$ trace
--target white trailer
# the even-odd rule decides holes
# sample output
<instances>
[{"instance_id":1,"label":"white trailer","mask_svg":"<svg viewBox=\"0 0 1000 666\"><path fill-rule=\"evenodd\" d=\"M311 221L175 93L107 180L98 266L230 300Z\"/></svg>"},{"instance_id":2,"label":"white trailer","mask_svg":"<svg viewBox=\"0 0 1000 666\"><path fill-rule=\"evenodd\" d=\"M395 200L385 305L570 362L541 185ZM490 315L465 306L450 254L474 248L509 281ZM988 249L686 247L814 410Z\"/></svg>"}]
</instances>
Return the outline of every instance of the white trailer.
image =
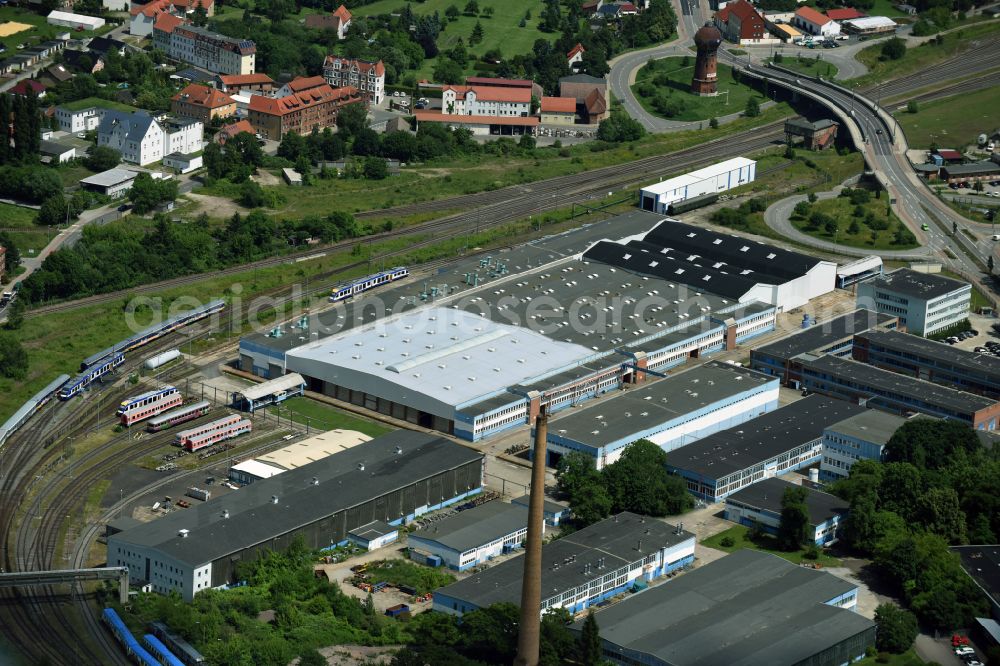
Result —
<instances>
[{"instance_id":1,"label":"white trailer","mask_svg":"<svg viewBox=\"0 0 1000 666\"><path fill-rule=\"evenodd\" d=\"M754 181L756 162L745 157L738 157L642 188L640 192L640 207L645 210L666 215L668 206L673 203L708 194L724 192Z\"/></svg>"}]
</instances>

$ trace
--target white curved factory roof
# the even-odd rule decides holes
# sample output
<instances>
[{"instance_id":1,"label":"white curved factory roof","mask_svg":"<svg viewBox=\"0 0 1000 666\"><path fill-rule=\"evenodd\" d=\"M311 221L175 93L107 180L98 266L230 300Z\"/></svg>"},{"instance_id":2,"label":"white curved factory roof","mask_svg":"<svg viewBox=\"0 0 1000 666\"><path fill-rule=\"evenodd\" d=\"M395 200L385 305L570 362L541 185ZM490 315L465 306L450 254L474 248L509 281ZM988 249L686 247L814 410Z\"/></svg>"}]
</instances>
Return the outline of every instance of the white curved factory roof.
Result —
<instances>
[{"instance_id":1,"label":"white curved factory roof","mask_svg":"<svg viewBox=\"0 0 1000 666\"><path fill-rule=\"evenodd\" d=\"M279 392L302 386L305 382L302 376L297 373L290 373L278 378L255 385L241 391L240 394L247 400L257 400Z\"/></svg>"}]
</instances>

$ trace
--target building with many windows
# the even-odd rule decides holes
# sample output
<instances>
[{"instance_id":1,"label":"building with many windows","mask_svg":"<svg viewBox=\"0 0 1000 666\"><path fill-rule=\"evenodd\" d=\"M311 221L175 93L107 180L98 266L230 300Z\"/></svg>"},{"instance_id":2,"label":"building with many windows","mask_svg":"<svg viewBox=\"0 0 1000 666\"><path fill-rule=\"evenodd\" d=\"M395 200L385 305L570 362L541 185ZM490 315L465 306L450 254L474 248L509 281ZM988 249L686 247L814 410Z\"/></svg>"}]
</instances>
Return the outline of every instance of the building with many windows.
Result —
<instances>
[{"instance_id":1,"label":"building with many windows","mask_svg":"<svg viewBox=\"0 0 1000 666\"><path fill-rule=\"evenodd\" d=\"M383 101L385 94L385 69L383 61L373 62L357 59L343 58L335 55L331 55L326 58L323 68L323 76L328 84L334 88L350 86L356 88L368 102L377 105Z\"/></svg>"},{"instance_id":2,"label":"building with many windows","mask_svg":"<svg viewBox=\"0 0 1000 666\"><path fill-rule=\"evenodd\" d=\"M517 88L486 85L447 85L442 90L442 113L446 115L473 116L526 117L531 116L531 90L527 88Z\"/></svg>"},{"instance_id":3,"label":"building with many windows","mask_svg":"<svg viewBox=\"0 0 1000 666\"><path fill-rule=\"evenodd\" d=\"M854 359L882 368L964 391L1000 400L1000 360L992 356L964 350L947 344L908 334L897 332L870 331L856 336L853 352Z\"/></svg>"},{"instance_id":4,"label":"building with many windows","mask_svg":"<svg viewBox=\"0 0 1000 666\"><path fill-rule=\"evenodd\" d=\"M544 583L540 612L561 607L574 614L630 589L643 589L652 581L693 563L695 542L694 534L660 520L623 512L544 545L542 549L542 579ZM434 610L459 615L500 602L520 603L525 558L515 557L436 591L433 604Z\"/></svg>"},{"instance_id":5,"label":"building with many windows","mask_svg":"<svg viewBox=\"0 0 1000 666\"><path fill-rule=\"evenodd\" d=\"M161 49L170 58L187 63L208 71L226 74L254 74L256 47L254 41L231 38L187 23L179 23L165 19L156 21L152 30L154 48Z\"/></svg>"},{"instance_id":6,"label":"building with many windows","mask_svg":"<svg viewBox=\"0 0 1000 666\"><path fill-rule=\"evenodd\" d=\"M594 456L596 469L601 469L619 458L629 444L644 438L667 451L672 451L713 433L739 425L778 407L779 380L739 366L718 362L711 362L640 387L626 390L595 406L573 411L550 422L547 433L547 465L556 468L562 456L575 451Z\"/></svg>"},{"instance_id":7,"label":"building with many windows","mask_svg":"<svg viewBox=\"0 0 1000 666\"><path fill-rule=\"evenodd\" d=\"M132 580L148 581L154 591L166 594L175 591L188 601L201 591L239 582L236 568L241 561L254 559L266 551L286 549L296 537L302 537L309 548L324 549L348 542L350 533L378 521L394 526L475 495L482 491L484 455L439 437L401 429L270 478L263 479L230 493L114 534L107 539L108 566L128 566Z\"/></svg>"},{"instance_id":8,"label":"building with many windows","mask_svg":"<svg viewBox=\"0 0 1000 666\"><path fill-rule=\"evenodd\" d=\"M833 481L848 477L853 464L859 460L882 461L884 448L895 432L906 422L905 418L879 410L871 409L829 426L823 433L823 448L820 469L820 478L825 481Z\"/></svg>"},{"instance_id":9,"label":"building with many windows","mask_svg":"<svg viewBox=\"0 0 1000 666\"><path fill-rule=\"evenodd\" d=\"M839 539L838 531L849 510L849 503L836 496L778 478L770 478L744 488L726 498L724 514L726 519L748 527L759 526L765 533L777 535L781 524L782 505L784 494L788 488L803 488L806 493L805 503L809 514L808 537L816 546L830 546Z\"/></svg>"},{"instance_id":10,"label":"building with many windows","mask_svg":"<svg viewBox=\"0 0 1000 666\"><path fill-rule=\"evenodd\" d=\"M350 104L363 104L364 100L353 87L333 89L318 77L313 77L320 80L320 85L274 98L261 95L252 95L248 106L248 119L256 132L266 139L278 141L289 131L294 131L301 135L307 135L315 128L319 130L329 127L335 127L337 116L342 108Z\"/></svg>"},{"instance_id":11,"label":"building with many windows","mask_svg":"<svg viewBox=\"0 0 1000 666\"><path fill-rule=\"evenodd\" d=\"M195 119L207 126L213 118L227 118L236 114L236 102L226 94L213 88L204 85L192 83L173 96L171 102L171 112L175 115Z\"/></svg>"},{"instance_id":12,"label":"building with many windows","mask_svg":"<svg viewBox=\"0 0 1000 666\"><path fill-rule=\"evenodd\" d=\"M961 421L978 430L993 430L997 428L1000 411L1000 403L994 399L957 390L852 360L827 355L818 357L802 355L802 386L809 391L907 416L918 413Z\"/></svg>"},{"instance_id":13,"label":"building with many windows","mask_svg":"<svg viewBox=\"0 0 1000 666\"><path fill-rule=\"evenodd\" d=\"M860 660L875 642L875 623L856 612L858 586L831 574L793 564L775 555L745 548L702 566L665 584L627 598L598 615L604 659L625 666L692 666L715 665L738 666L781 665L838 666ZM573 632L581 632L583 619L572 626Z\"/></svg>"},{"instance_id":14,"label":"building with many windows","mask_svg":"<svg viewBox=\"0 0 1000 666\"><path fill-rule=\"evenodd\" d=\"M860 308L852 312L821 322L816 321L807 315L803 316L803 329L777 341L751 349L750 354L751 367L755 370L778 377L783 385L798 388L801 382L801 365L796 359L803 354L823 355L828 354L839 357L851 357L854 347L855 335L870 330L893 330L898 324L898 317Z\"/></svg>"},{"instance_id":15,"label":"building with many windows","mask_svg":"<svg viewBox=\"0 0 1000 666\"><path fill-rule=\"evenodd\" d=\"M819 462L822 456L823 432L827 427L848 417L862 412L864 407L814 394L740 425L711 435L667 454L667 468L684 478L689 491L694 495L712 502L719 501L754 483Z\"/></svg>"},{"instance_id":16,"label":"building with many windows","mask_svg":"<svg viewBox=\"0 0 1000 666\"><path fill-rule=\"evenodd\" d=\"M444 566L463 571L487 562L497 556L519 548L527 537L528 507L495 500L480 505L440 520L409 535L407 544L411 550L411 559L418 560L436 556Z\"/></svg>"},{"instance_id":17,"label":"building with many windows","mask_svg":"<svg viewBox=\"0 0 1000 666\"><path fill-rule=\"evenodd\" d=\"M110 147L120 152L123 161L135 163L141 166L162 160L166 156L174 153L189 154L202 150L203 123L190 118L176 119L168 118L157 120L144 111L138 111L130 113L108 110L104 114L98 127L98 145Z\"/></svg>"},{"instance_id":18,"label":"building with many windows","mask_svg":"<svg viewBox=\"0 0 1000 666\"><path fill-rule=\"evenodd\" d=\"M943 276L919 272L906 268L902 268L859 284L857 288L857 306L900 317L900 326L917 335L927 336L952 326L967 318L971 299L971 284Z\"/></svg>"}]
</instances>

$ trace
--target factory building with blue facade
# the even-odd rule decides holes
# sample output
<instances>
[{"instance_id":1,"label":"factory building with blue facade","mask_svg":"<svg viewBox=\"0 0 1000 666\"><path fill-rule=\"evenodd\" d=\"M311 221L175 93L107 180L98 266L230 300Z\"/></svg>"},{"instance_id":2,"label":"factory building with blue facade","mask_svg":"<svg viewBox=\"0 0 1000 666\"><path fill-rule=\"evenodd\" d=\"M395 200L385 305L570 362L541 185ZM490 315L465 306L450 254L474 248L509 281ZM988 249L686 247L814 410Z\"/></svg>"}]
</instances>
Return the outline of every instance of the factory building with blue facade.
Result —
<instances>
[{"instance_id":1,"label":"factory building with blue facade","mask_svg":"<svg viewBox=\"0 0 1000 666\"><path fill-rule=\"evenodd\" d=\"M754 483L817 463L821 460L823 433L826 427L865 410L858 405L817 395L811 395L736 427L716 433L691 444L667 453L667 468L684 478L688 490L696 496L711 502L719 501Z\"/></svg>"},{"instance_id":2,"label":"factory building with blue facade","mask_svg":"<svg viewBox=\"0 0 1000 666\"><path fill-rule=\"evenodd\" d=\"M625 390L598 405L570 412L551 421L548 428L547 465L556 467L561 457L571 452L582 452L594 458L596 469L617 461L627 445L644 438L670 451L712 434L743 423L778 408L779 380L731 363L710 362L640 387Z\"/></svg>"},{"instance_id":3,"label":"factory building with blue facade","mask_svg":"<svg viewBox=\"0 0 1000 666\"><path fill-rule=\"evenodd\" d=\"M542 579L544 583L540 612L561 607L574 615L624 591L645 589L649 582L692 564L694 560L695 536L678 526L628 512L622 512L542 546ZM459 615L500 602L520 603L524 564L524 557L515 557L436 591L432 608L436 611Z\"/></svg>"},{"instance_id":4,"label":"factory building with blue facade","mask_svg":"<svg viewBox=\"0 0 1000 666\"><path fill-rule=\"evenodd\" d=\"M726 519L748 527L758 525L766 533L777 535L781 523L782 501L785 491L790 488L803 487L807 492L805 502L809 515L809 537L816 546L830 546L839 539L839 530L849 510L849 503L833 495L777 478L768 478L726 497L724 514Z\"/></svg>"}]
</instances>

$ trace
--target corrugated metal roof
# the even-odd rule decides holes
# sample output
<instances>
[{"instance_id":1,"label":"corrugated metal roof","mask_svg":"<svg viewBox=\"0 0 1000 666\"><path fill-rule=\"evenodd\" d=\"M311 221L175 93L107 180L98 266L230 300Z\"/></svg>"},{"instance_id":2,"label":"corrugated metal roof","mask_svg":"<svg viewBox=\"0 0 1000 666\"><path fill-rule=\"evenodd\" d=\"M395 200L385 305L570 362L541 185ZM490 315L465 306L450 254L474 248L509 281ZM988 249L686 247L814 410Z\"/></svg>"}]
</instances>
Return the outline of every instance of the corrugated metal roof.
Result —
<instances>
[{"instance_id":1,"label":"corrugated metal roof","mask_svg":"<svg viewBox=\"0 0 1000 666\"><path fill-rule=\"evenodd\" d=\"M274 394L303 386L305 382L302 376L297 373L290 373L281 377L247 388L239 393L247 400L256 400Z\"/></svg>"}]
</instances>

